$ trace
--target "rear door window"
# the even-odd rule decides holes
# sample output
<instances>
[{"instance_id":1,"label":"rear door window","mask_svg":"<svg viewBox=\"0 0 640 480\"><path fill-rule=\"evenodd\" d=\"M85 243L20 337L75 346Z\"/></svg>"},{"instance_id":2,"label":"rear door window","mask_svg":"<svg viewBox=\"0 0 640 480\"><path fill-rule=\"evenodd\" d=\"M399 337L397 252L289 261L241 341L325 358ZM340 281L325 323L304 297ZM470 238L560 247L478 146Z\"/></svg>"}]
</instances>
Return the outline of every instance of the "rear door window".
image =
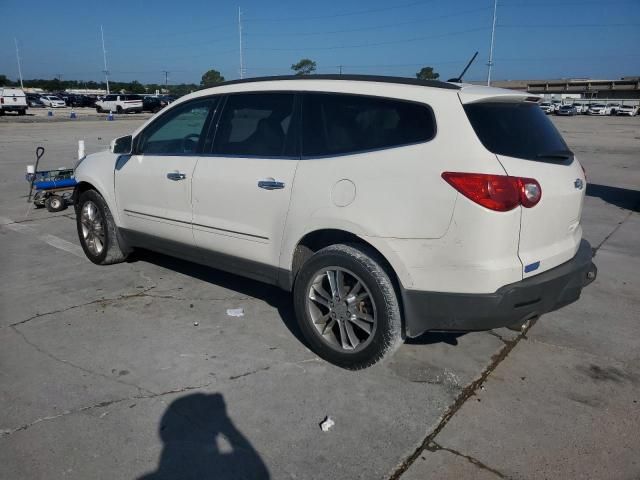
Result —
<instances>
[{"instance_id":1,"label":"rear door window","mask_svg":"<svg viewBox=\"0 0 640 480\"><path fill-rule=\"evenodd\" d=\"M309 93L304 96L303 105L303 156L324 156L355 153L370 150L390 148L431 140L436 134L436 125L432 110L428 105L399 100L358 95L319 93Z\"/></svg>"},{"instance_id":2,"label":"rear door window","mask_svg":"<svg viewBox=\"0 0 640 480\"><path fill-rule=\"evenodd\" d=\"M561 135L542 110L538 107L538 103L522 102L482 102L464 105L464 109L476 134L487 150L495 154L531 160L549 161L570 159L573 155Z\"/></svg>"},{"instance_id":3,"label":"rear door window","mask_svg":"<svg viewBox=\"0 0 640 480\"><path fill-rule=\"evenodd\" d=\"M222 155L273 157L282 156L293 156L296 150L293 132L294 101L295 95L291 93L250 93L230 95L227 99L218 124L213 147L213 154Z\"/></svg>"}]
</instances>

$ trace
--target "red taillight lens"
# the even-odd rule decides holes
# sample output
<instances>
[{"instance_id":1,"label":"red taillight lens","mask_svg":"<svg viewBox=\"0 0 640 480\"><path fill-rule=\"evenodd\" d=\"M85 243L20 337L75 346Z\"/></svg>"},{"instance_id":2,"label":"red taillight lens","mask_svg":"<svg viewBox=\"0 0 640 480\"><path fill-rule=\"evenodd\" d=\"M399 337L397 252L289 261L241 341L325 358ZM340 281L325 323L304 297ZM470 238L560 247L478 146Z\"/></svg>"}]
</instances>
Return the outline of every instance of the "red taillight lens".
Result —
<instances>
[{"instance_id":1,"label":"red taillight lens","mask_svg":"<svg viewBox=\"0 0 640 480\"><path fill-rule=\"evenodd\" d=\"M535 205L540 201L542 193L539 183L534 179L499 175L455 172L443 172L442 178L469 199L489 209L496 211L509 211L520 205L529 208Z\"/></svg>"}]
</instances>

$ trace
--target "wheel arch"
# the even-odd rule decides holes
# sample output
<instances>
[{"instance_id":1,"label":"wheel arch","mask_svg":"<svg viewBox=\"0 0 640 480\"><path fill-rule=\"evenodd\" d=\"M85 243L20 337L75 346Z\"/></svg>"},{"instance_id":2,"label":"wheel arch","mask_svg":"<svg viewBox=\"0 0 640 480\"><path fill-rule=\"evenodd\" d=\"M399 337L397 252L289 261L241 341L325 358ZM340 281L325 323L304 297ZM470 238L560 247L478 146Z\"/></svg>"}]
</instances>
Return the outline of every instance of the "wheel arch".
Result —
<instances>
[{"instance_id":1,"label":"wheel arch","mask_svg":"<svg viewBox=\"0 0 640 480\"><path fill-rule=\"evenodd\" d=\"M288 289L293 290L297 274L304 262L316 252L331 245L338 244L351 244L362 245L386 271L394 287L400 308L402 321L402 330L404 335L405 329L404 311L402 289L407 279L408 274L405 268L393 254L391 250L384 247L383 239L376 238L375 244L361 236L340 228L322 228L307 232L298 241L294 247L290 265L290 272Z\"/></svg>"}]
</instances>

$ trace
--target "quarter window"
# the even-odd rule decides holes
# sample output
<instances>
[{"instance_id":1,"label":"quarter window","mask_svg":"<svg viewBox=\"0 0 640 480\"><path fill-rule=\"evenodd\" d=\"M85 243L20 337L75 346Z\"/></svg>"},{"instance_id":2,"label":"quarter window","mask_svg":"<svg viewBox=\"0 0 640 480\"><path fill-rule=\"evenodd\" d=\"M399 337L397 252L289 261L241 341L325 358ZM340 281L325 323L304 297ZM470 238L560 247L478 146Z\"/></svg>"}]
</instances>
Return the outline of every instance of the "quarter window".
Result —
<instances>
[{"instance_id":1,"label":"quarter window","mask_svg":"<svg viewBox=\"0 0 640 480\"><path fill-rule=\"evenodd\" d=\"M269 157L274 156L293 155L295 151L291 127L293 114L294 94L288 93L261 93L257 94L247 94L229 95L220 119L214 142L213 154L221 154L243 156L260 156Z\"/></svg>"},{"instance_id":2,"label":"quarter window","mask_svg":"<svg viewBox=\"0 0 640 480\"><path fill-rule=\"evenodd\" d=\"M181 155L188 154L193 154L197 152L203 129L209 114L218 99L203 99L203 100L188 102L169 111L146 129L140 136L137 152L143 154Z\"/></svg>"},{"instance_id":3,"label":"quarter window","mask_svg":"<svg viewBox=\"0 0 640 480\"><path fill-rule=\"evenodd\" d=\"M426 105L398 100L358 95L310 93L303 98L303 156L322 156L353 153L370 150L396 147L409 144L428 141L435 136L436 129L434 117L431 108Z\"/></svg>"}]
</instances>

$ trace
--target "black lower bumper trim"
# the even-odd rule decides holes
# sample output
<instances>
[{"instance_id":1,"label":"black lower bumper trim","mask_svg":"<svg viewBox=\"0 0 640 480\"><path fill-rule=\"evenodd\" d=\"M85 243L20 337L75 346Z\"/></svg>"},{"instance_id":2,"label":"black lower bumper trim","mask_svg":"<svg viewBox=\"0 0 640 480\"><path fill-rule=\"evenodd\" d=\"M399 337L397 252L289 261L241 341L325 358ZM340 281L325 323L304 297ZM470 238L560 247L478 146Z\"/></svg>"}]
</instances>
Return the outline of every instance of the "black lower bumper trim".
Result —
<instances>
[{"instance_id":1,"label":"black lower bumper trim","mask_svg":"<svg viewBox=\"0 0 640 480\"><path fill-rule=\"evenodd\" d=\"M590 244L583 239L576 254L570 261L550 270L513 284L507 285L490 294L465 294L408 290L402 290L405 325L405 332L408 337L415 337L429 330L455 330L459 331L484 330L513 325L526 320L560 308L577 300L580 296L582 288L596 279L597 269L592 261L593 253Z\"/></svg>"}]
</instances>

